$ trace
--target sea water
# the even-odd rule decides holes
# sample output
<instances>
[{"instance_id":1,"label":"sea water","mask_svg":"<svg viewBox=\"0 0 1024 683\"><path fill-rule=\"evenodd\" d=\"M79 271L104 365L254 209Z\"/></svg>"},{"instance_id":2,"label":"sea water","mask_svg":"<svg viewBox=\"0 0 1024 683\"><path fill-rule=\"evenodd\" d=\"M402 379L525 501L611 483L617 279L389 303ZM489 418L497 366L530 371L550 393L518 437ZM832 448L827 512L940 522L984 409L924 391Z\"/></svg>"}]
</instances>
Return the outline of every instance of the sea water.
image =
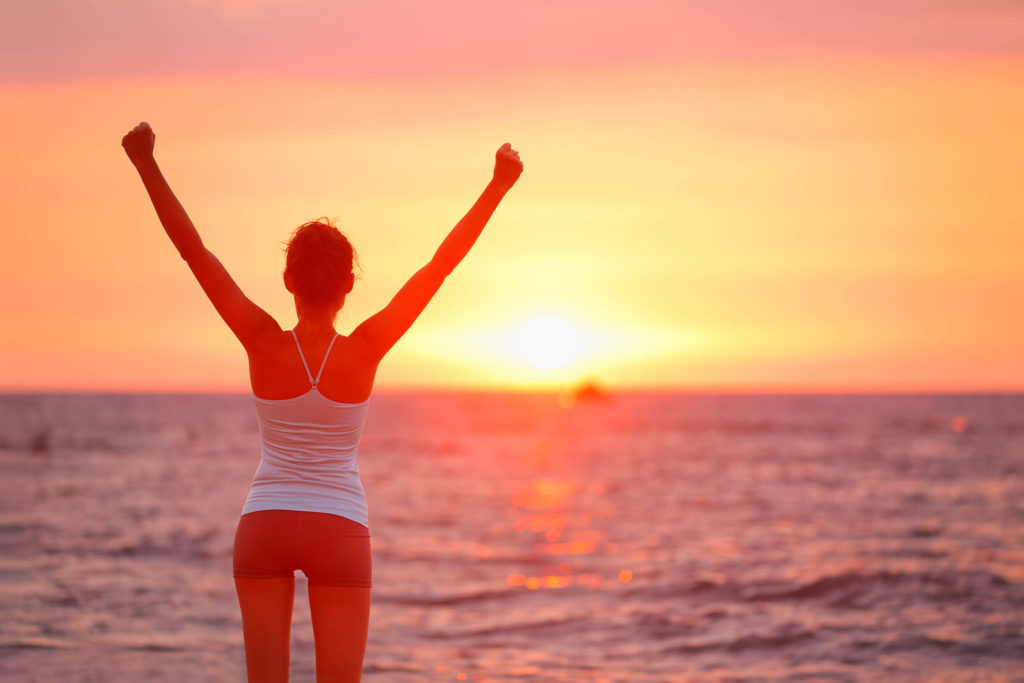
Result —
<instances>
[{"instance_id":1,"label":"sea water","mask_svg":"<svg viewBox=\"0 0 1024 683\"><path fill-rule=\"evenodd\" d=\"M373 605L364 680L381 681L1024 681L1024 396L767 396L626 394L572 405L555 395L438 393L373 396L358 460L369 503L374 563ZM0 396L0 680L12 682L245 681L241 626L231 575L231 547L235 524L260 454L251 395L24 395ZM304 578L298 574L292 638L292 682L314 681L313 642Z\"/></svg>"}]
</instances>

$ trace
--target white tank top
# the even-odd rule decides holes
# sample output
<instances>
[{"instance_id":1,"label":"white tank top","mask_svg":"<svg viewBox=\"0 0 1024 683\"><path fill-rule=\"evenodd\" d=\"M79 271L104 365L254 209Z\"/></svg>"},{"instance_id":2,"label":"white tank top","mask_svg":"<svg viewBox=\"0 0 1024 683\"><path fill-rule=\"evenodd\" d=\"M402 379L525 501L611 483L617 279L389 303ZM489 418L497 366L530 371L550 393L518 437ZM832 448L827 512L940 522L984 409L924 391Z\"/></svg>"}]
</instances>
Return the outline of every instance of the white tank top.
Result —
<instances>
[{"instance_id":1,"label":"white tank top","mask_svg":"<svg viewBox=\"0 0 1024 683\"><path fill-rule=\"evenodd\" d=\"M242 514L263 510L293 510L336 514L368 527L366 498L358 475L357 450L364 423L368 401L353 404L336 402L322 395L317 387L337 335L332 340L314 380L293 329L292 334L312 386L306 393L294 398L274 400L254 396L261 440L261 458L251 484Z\"/></svg>"}]
</instances>

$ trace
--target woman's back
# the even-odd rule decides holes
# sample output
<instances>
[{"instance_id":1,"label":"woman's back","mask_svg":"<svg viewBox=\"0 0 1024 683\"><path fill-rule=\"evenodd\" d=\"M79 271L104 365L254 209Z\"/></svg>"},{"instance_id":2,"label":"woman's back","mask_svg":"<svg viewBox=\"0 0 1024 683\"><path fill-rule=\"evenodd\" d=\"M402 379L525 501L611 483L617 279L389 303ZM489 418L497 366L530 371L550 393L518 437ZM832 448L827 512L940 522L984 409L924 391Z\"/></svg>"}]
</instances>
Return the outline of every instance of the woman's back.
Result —
<instances>
[{"instance_id":1,"label":"woman's back","mask_svg":"<svg viewBox=\"0 0 1024 683\"><path fill-rule=\"evenodd\" d=\"M319 385L340 338L336 333L329 342L319 366L312 366L303 350L294 329L286 334L292 339L293 354L299 358L307 387L301 394L280 398L262 397L254 392L261 443L261 456L242 514L264 510L289 510L335 514L368 526L366 499L358 474L357 453L368 403L367 398L357 402L337 401L322 394ZM273 369L269 363L258 367L262 373Z\"/></svg>"},{"instance_id":2,"label":"woman's back","mask_svg":"<svg viewBox=\"0 0 1024 683\"><path fill-rule=\"evenodd\" d=\"M361 403L370 396L377 364L370 360L358 340L339 334L331 347L333 333L320 335L314 340L310 340L297 328L300 348L313 375L321 364L329 347L330 351L317 389L325 398L342 403ZM256 397L274 400L293 398L306 393L310 388L310 381L291 330L275 330L256 348L248 353L251 388Z\"/></svg>"}]
</instances>

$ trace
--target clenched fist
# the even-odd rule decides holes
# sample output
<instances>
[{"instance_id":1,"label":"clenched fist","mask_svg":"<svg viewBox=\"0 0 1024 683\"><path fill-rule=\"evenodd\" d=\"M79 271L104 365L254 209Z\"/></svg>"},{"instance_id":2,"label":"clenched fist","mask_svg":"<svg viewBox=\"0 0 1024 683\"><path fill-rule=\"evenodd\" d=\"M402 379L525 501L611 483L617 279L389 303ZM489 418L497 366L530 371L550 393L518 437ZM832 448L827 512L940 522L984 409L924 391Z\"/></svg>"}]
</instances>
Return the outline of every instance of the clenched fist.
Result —
<instances>
[{"instance_id":1,"label":"clenched fist","mask_svg":"<svg viewBox=\"0 0 1024 683\"><path fill-rule=\"evenodd\" d=\"M523 164L519 157L518 152L512 148L509 143L505 143L499 149L496 154L496 160L493 177L494 182L505 188L510 188L517 181L523 170Z\"/></svg>"},{"instance_id":2,"label":"clenched fist","mask_svg":"<svg viewBox=\"0 0 1024 683\"><path fill-rule=\"evenodd\" d=\"M141 122L125 135L122 139L122 145L129 158L136 167L140 163L149 159L152 159L155 141L155 135L148 123Z\"/></svg>"}]
</instances>

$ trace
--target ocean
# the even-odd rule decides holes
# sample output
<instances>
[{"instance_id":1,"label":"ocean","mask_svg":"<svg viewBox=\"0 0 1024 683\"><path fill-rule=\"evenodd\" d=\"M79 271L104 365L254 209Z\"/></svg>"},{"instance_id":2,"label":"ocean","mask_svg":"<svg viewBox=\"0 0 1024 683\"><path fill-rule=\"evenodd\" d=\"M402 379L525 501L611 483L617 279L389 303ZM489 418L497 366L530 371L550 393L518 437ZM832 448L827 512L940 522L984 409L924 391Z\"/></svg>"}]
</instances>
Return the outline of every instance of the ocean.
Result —
<instances>
[{"instance_id":1,"label":"ocean","mask_svg":"<svg viewBox=\"0 0 1024 683\"><path fill-rule=\"evenodd\" d=\"M622 394L570 406L553 394L380 394L372 398L359 458L369 504L375 581L364 681L1024 681L1024 395L706 395ZM0 680L7 682L244 682L240 619L230 571L234 528L259 456L253 399L246 395L0 395ZM313 644L305 581L299 573L293 626L292 681L313 681Z\"/></svg>"}]
</instances>

